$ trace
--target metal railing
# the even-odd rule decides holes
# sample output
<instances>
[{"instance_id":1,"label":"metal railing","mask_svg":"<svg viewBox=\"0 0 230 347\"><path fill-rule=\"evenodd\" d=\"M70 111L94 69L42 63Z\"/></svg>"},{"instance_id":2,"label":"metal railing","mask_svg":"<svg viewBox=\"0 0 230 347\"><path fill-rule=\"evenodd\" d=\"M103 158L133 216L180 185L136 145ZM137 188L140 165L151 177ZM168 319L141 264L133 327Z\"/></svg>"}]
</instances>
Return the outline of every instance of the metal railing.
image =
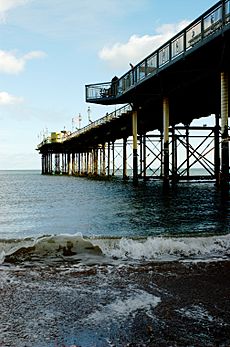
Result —
<instances>
[{"instance_id":1,"label":"metal railing","mask_svg":"<svg viewBox=\"0 0 230 347\"><path fill-rule=\"evenodd\" d=\"M93 101L118 98L119 97L144 80L155 74L163 67L172 61L185 53L201 42L229 24L230 22L230 0L221 0L199 17L183 30L150 55L143 60L132 69L125 73L121 78L114 81L98 84L94 84L86 85L86 101Z\"/></svg>"},{"instance_id":2,"label":"metal railing","mask_svg":"<svg viewBox=\"0 0 230 347\"><path fill-rule=\"evenodd\" d=\"M108 113L103 117L80 129L72 133L66 137L62 142L67 141L73 138L75 138L89 131L98 127L111 121L111 120L119 118L124 114L131 111L132 109L130 105L128 104L110 113Z\"/></svg>"},{"instance_id":3,"label":"metal railing","mask_svg":"<svg viewBox=\"0 0 230 347\"><path fill-rule=\"evenodd\" d=\"M87 132L111 121L112 120L119 118L123 115L127 113L132 111L132 106L128 104L110 113L108 113L103 117L80 129L76 131L64 136L61 140L57 141L59 143L63 143L74 138L76 138L81 135ZM51 144L52 143L51 136L47 136L49 137L44 138L42 142L38 144L37 149L39 149L45 145L47 144Z\"/></svg>"}]
</instances>

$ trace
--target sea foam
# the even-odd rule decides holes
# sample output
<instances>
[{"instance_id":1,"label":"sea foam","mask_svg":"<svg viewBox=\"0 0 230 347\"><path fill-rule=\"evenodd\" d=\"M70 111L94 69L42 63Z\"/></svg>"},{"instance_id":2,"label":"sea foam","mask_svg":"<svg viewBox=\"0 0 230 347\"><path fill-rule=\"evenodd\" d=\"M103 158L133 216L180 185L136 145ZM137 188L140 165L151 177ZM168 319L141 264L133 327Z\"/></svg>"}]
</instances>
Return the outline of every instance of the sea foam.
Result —
<instances>
[{"instance_id":1,"label":"sea foam","mask_svg":"<svg viewBox=\"0 0 230 347\"><path fill-rule=\"evenodd\" d=\"M193 258L201 258L205 259L215 257L229 257L230 253L230 234L222 236L200 237L151 237L139 239L124 238L113 240L95 240L94 243L100 246L102 252L108 256L119 258L128 258L140 260L146 259L147 260L173 260Z\"/></svg>"},{"instance_id":2,"label":"sea foam","mask_svg":"<svg viewBox=\"0 0 230 347\"><path fill-rule=\"evenodd\" d=\"M73 235L64 234L53 236L46 236L33 240L10 240L0 240L0 262L15 262L32 261L49 258L61 260L75 259L79 260L85 256L89 257L105 257L119 260L137 260L162 261L185 260L195 260L199 259L203 260L216 259L227 259L230 255L230 234L220 236L198 237L163 237L133 238L85 237L79 234Z\"/></svg>"}]
</instances>

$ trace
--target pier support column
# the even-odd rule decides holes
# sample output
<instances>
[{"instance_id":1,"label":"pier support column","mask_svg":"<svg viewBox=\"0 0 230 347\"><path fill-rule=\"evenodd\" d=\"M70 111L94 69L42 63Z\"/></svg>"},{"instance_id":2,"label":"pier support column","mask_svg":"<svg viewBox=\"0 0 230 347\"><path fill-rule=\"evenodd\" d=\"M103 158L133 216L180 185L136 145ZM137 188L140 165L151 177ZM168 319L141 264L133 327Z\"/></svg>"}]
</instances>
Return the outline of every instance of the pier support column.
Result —
<instances>
[{"instance_id":1,"label":"pier support column","mask_svg":"<svg viewBox=\"0 0 230 347\"><path fill-rule=\"evenodd\" d=\"M134 185L137 185L138 183L138 162L137 145L137 111L133 111L132 114L132 125L133 143L133 181Z\"/></svg>"},{"instance_id":2,"label":"pier support column","mask_svg":"<svg viewBox=\"0 0 230 347\"><path fill-rule=\"evenodd\" d=\"M80 154L78 151L77 156L77 175L80 176L81 165L80 158Z\"/></svg>"},{"instance_id":3,"label":"pier support column","mask_svg":"<svg viewBox=\"0 0 230 347\"><path fill-rule=\"evenodd\" d=\"M123 138L123 180L127 180L127 138Z\"/></svg>"},{"instance_id":4,"label":"pier support column","mask_svg":"<svg viewBox=\"0 0 230 347\"><path fill-rule=\"evenodd\" d=\"M62 153L62 170L61 168L62 174L64 174L65 170L65 153Z\"/></svg>"},{"instance_id":5,"label":"pier support column","mask_svg":"<svg viewBox=\"0 0 230 347\"><path fill-rule=\"evenodd\" d=\"M48 174L49 174L49 153L46 153L45 169L45 173Z\"/></svg>"},{"instance_id":6,"label":"pier support column","mask_svg":"<svg viewBox=\"0 0 230 347\"><path fill-rule=\"evenodd\" d=\"M140 168L140 177L146 180L146 148L146 133L145 133L140 136Z\"/></svg>"},{"instance_id":7,"label":"pier support column","mask_svg":"<svg viewBox=\"0 0 230 347\"><path fill-rule=\"evenodd\" d=\"M89 171L91 176L93 173L93 151L91 148L90 153L90 170Z\"/></svg>"},{"instance_id":8,"label":"pier support column","mask_svg":"<svg viewBox=\"0 0 230 347\"><path fill-rule=\"evenodd\" d=\"M108 141L107 146L108 146L107 149L107 158L108 162L107 169L107 175L109 178L110 174L110 141Z\"/></svg>"},{"instance_id":9,"label":"pier support column","mask_svg":"<svg viewBox=\"0 0 230 347\"><path fill-rule=\"evenodd\" d=\"M41 157L41 166L42 172L40 173L44 174L44 154L42 154Z\"/></svg>"},{"instance_id":10,"label":"pier support column","mask_svg":"<svg viewBox=\"0 0 230 347\"><path fill-rule=\"evenodd\" d=\"M80 155L81 160L80 158L81 164L81 170L80 174L81 176L84 175L84 154L83 151Z\"/></svg>"},{"instance_id":11,"label":"pier support column","mask_svg":"<svg viewBox=\"0 0 230 347\"><path fill-rule=\"evenodd\" d=\"M43 173L46 174L47 174L47 154L43 154Z\"/></svg>"},{"instance_id":12,"label":"pier support column","mask_svg":"<svg viewBox=\"0 0 230 347\"><path fill-rule=\"evenodd\" d=\"M46 158L46 174L49 174L49 153L47 153Z\"/></svg>"},{"instance_id":13,"label":"pier support column","mask_svg":"<svg viewBox=\"0 0 230 347\"><path fill-rule=\"evenodd\" d=\"M173 126L172 129L172 178L173 182L176 182L177 180L177 138L175 134L175 126Z\"/></svg>"},{"instance_id":14,"label":"pier support column","mask_svg":"<svg viewBox=\"0 0 230 347\"><path fill-rule=\"evenodd\" d=\"M214 165L216 184L219 185L220 183L220 151L219 140L220 142L219 135L219 114L216 114L215 117L216 125L215 123L214 136L214 141L215 145L214 154Z\"/></svg>"},{"instance_id":15,"label":"pier support column","mask_svg":"<svg viewBox=\"0 0 230 347\"><path fill-rule=\"evenodd\" d=\"M52 153L49 153L48 156L48 174L52 174Z\"/></svg>"},{"instance_id":16,"label":"pier support column","mask_svg":"<svg viewBox=\"0 0 230 347\"><path fill-rule=\"evenodd\" d=\"M63 153L63 170L62 168L63 174L67 174L68 173L67 168L67 153Z\"/></svg>"},{"instance_id":17,"label":"pier support column","mask_svg":"<svg viewBox=\"0 0 230 347\"><path fill-rule=\"evenodd\" d=\"M189 144L189 125L186 125L186 171L187 179L191 178L190 177L190 159L189 161L190 157Z\"/></svg>"},{"instance_id":18,"label":"pier support column","mask_svg":"<svg viewBox=\"0 0 230 347\"><path fill-rule=\"evenodd\" d=\"M163 100L163 127L164 137L163 156L163 177L164 185L167 186L169 185L169 101L167 97L164 97Z\"/></svg>"},{"instance_id":19,"label":"pier support column","mask_svg":"<svg viewBox=\"0 0 230 347\"><path fill-rule=\"evenodd\" d=\"M161 152L160 161L161 161L160 166L160 177L163 178L164 167L163 163L164 159L164 144L163 140L164 142L163 130L161 130L160 133L160 148L161 148L160 152L161 150L160 154Z\"/></svg>"},{"instance_id":20,"label":"pier support column","mask_svg":"<svg viewBox=\"0 0 230 347\"><path fill-rule=\"evenodd\" d=\"M228 89L228 73L226 72L222 72L221 75L221 184L225 185L228 184L229 178L229 144L228 139L229 141L228 130L228 107L229 99L228 94L229 96Z\"/></svg>"},{"instance_id":21,"label":"pier support column","mask_svg":"<svg viewBox=\"0 0 230 347\"><path fill-rule=\"evenodd\" d=\"M146 180L147 173L146 160L146 132L143 136L143 168L144 180Z\"/></svg>"},{"instance_id":22,"label":"pier support column","mask_svg":"<svg viewBox=\"0 0 230 347\"><path fill-rule=\"evenodd\" d=\"M52 153L50 153L50 174L53 174L53 165L54 167L53 159L54 157Z\"/></svg>"},{"instance_id":23,"label":"pier support column","mask_svg":"<svg viewBox=\"0 0 230 347\"><path fill-rule=\"evenodd\" d=\"M59 153L55 153L55 168L54 172L57 176L58 175L60 174L60 155Z\"/></svg>"},{"instance_id":24,"label":"pier support column","mask_svg":"<svg viewBox=\"0 0 230 347\"><path fill-rule=\"evenodd\" d=\"M50 172L50 153L47 153L47 174L51 173Z\"/></svg>"},{"instance_id":25,"label":"pier support column","mask_svg":"<svg viewBox=\"0 0 230 347\"><path fill-rule=\"evenodd\" d=\"M87 150L86 155L86 171L87 177L89 175L90 171L90 155L89 150Z\"/></svg>"},{"instance_id":26,"label":"pier support column","mask_svg":"<svg viewBox=\"0 0 230 347\"><path fill-rule=\"evenodd\" d=\"M139 162L140 171L139 172L139 177L143 178L142 177L143 171L143 137L142 133L139 137L139 147L140 151Z\"/></svg>"},{"instance_id":27,"label":"pier support column","mask_svg":"<svg viewBox=\"0 0 230 347\"><path fill-rule=\"evenodd\" d=\"M102 147L100 149L100 174L101 176L105 176L106 172L105 171L105 144L102 144Z\"/></svg>"},{"instance_id":28,"label":"pier support column","mask_svg":"<svg viewBox=\"0 0 230 347\"><path fill-rule=\"evenodd\" d=\"M45 172L45 159L46 157L44 153L43 153L41 158L42 164L42 173L44 176Z\"/></svg>"},{"instance_id":29,"label":"pier support column","mask_svg":"<svg viewBox=\"0 0 230 347\"><path fill-rule=\"evenodd\" d=\"M72 173L71 159L71 155L72 154L68 153L67 158L68 163L67 161L68 167L68 175L71 175Z\"/></svg>"},{"instance_id":30,"label":"pier support column","mask_svg":"<svg viewBox=\"0 0 230 347\"><path fill-rule=\"evenodd\" d=\"M87 176L88 168L88 158L86 150L84 153L84 175Z\"/></svg>"},{"instance_id":31,"label":"pier support column","mask_svg":"<svg viewBox=\"0 0 230 347\"><path fill-rule=\"evenodd\" d=\"M112 145L112 176L116 175L115 174L115 143L113 140Z\"/></svg>"},{"instance_id":32,"label":"pier support column","mask_svg":"<svg viewBox=\"0 0 230 347\"><path fill-rule=\"evenodd\" d=\"M75 175L75 154L76 153L72 152L72 175Z\"/></svg>"},{"instance_id":33,"label":"pier support column","mask_svg":"<svg viewBox=\"0 0 230 347\"><path fill-rule=\"evenodd\" d=\"M98 148L94 148L93 152L94 162L94 175L97 176L98 174Z\"/></svg>"}]
</instances>

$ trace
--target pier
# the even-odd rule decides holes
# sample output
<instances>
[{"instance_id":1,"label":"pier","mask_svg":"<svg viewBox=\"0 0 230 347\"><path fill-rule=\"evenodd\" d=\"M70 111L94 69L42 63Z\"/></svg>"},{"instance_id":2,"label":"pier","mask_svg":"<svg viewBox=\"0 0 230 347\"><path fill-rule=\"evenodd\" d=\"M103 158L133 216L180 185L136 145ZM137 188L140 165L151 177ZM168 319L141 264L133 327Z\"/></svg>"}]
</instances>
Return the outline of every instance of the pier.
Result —
<instances>
[{"instance_id":1,"label":"pier","mask_svg":"<svg viewBox=\"0 0 230 347\"><path fill-rule=\"evenodd\" d=\"M42 159L42 174L56 174L109 177L119 174L126 180L131 176L136 185L139 179L161 178L165 184L185 179L213 179L218 184L229 185L229 89L230 45L230 0L222 0L217 3L175 36L119 78L113 78L108 82L86 85L86 102L107 105L125 104L124 106L81 129L71 133L64 131L52 133L41 142L37 147ZM213 125L193 126L192 120L211 116ZM204 173L193 174L196 167L202 168Z\"/></svg>"}]
</instances>

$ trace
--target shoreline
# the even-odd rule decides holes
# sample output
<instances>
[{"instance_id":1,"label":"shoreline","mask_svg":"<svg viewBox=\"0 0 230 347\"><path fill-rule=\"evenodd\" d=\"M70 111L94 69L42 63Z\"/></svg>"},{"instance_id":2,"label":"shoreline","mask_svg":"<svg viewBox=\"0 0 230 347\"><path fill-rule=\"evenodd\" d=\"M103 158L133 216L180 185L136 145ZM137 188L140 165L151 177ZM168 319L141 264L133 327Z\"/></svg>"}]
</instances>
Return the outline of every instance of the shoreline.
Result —
<instances>
[{"instance_id":1,"label":"shoreline","mask_svg":"<svg viewBox=\"0 0 230 347\"><path fill-rule=\"evenodd\" d=\"M0 347L58 347L75 345L83 347L105 347L109 346L122 347L130 346L134 347L143 346L151 347L186 346L210 347L215 346L226 347L230 345L230 260L208 262L145 262L137 264L103 265L95 265L89 266L64 264L56 267L42 266L0 266L0 297L1 305L0 328Z\"/></svg>"}]
</instances>

